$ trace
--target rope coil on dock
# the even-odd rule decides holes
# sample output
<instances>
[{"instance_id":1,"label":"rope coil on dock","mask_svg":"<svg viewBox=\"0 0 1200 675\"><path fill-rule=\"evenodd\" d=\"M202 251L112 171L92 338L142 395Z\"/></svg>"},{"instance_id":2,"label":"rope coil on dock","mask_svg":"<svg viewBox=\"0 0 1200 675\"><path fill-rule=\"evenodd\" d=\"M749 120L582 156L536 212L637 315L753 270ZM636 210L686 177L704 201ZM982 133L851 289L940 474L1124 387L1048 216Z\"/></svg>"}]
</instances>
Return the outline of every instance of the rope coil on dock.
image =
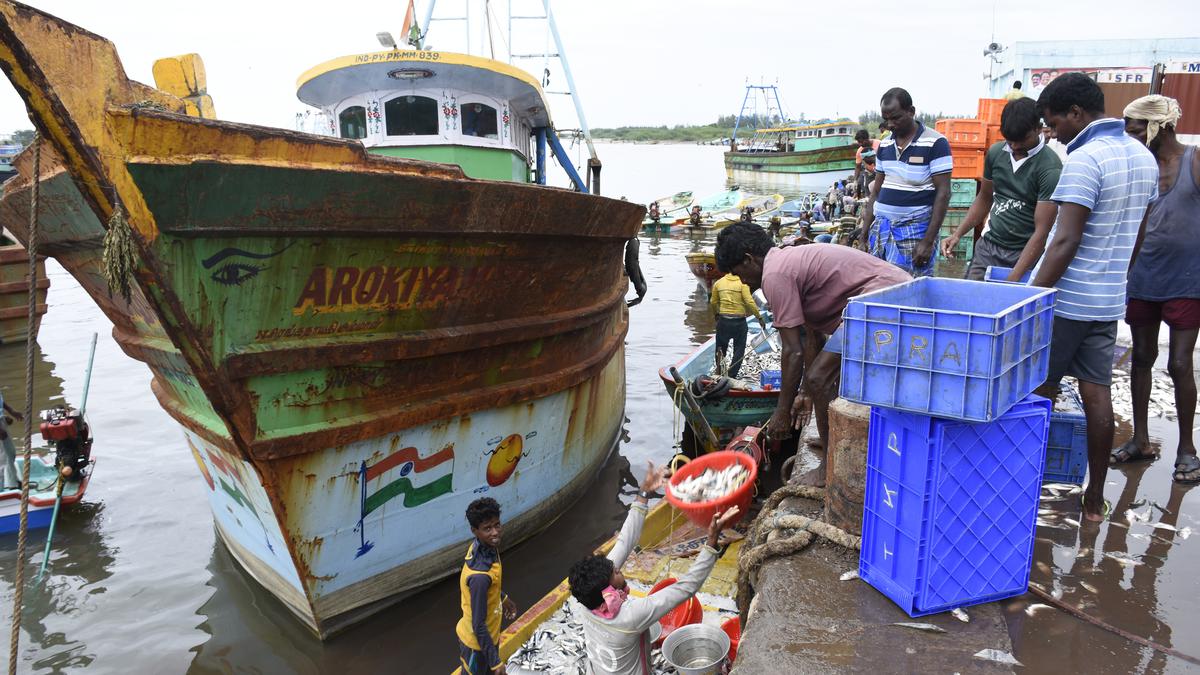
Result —
<instances>
[{"instance_id":1,"label":"rope coil on dock","mask_svg":"<svg viewBox=\"0 0 1200 675\"><path fill-rule=\"evenodd\" d=\"M809 546L817 536L842 546L857 550L861 548L861 537L850 534L826 522L798 514L777 513L778 506L787 498L802 498L823 501L825 497L825 489L806 485L784 485L768 497L749 530L738 560L737 601L739 615L743 629L748 625L751 604L754 598L758 572L767 560L800 552ZM799 530L790 537L780 538L780 533L787 530Z\"/></svg>"}]
</instances>

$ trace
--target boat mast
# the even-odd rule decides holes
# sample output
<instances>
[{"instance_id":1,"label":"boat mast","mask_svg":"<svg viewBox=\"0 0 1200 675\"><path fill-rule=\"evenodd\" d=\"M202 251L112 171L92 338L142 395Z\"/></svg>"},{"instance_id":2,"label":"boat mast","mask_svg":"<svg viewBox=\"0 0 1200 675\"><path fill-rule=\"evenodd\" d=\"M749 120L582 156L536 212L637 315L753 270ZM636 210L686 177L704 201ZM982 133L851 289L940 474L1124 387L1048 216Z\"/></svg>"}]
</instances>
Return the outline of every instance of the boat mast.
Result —
<instances>
[{"instance_id":1,"label":"boat mast","mask_svg":"<svg viewBox=\"0 0 1200 675\"><path fill-rule=\"evenodd\" d=\"M542 0L543 13L528 15L514 14L513 5L516 0L508 0L508 63L514 66L517 59L542 59L544 64L552 58L557 59L561 65L568 87L567 91L545 91L546 94L569 95L572 100L580 126L580 131L589 151L588 168L585 179L580 177L553 129L547 129L547 133L537 133L538 145L538 157L543 155L546 140L568 176L580 191L600 194L600 174L602 165L594 145L565 51L550 4L550 0ZM555 51L546 50L533 53L517 53L513 29L513 20L545 21L549 32L553 38ZM425 16L423 43L432 21L465 21L468 49L470 44L469 7L470 0L464 1L464 17L433 17L437 0L430 0ZM544 166L538 173L540 183L544 183ZM489 16L489 40L491 29Z\"/></svg>"}]
</instances>

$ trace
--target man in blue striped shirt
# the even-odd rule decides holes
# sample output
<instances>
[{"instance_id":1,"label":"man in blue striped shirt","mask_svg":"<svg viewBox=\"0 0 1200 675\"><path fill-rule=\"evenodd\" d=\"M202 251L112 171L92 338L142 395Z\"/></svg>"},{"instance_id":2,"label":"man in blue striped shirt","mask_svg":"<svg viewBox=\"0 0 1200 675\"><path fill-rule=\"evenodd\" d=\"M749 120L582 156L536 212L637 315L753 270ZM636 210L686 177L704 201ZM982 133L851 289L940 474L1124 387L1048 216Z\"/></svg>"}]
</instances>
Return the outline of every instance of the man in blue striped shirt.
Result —
<instances>
[{"instance_id":1,"label":"man in blue striped shirt","mask_svg":"<svg viewBox=\"0 0 1200 675\"><path fill-rule=\"evenodd\" d=\"M1094 81L1081 73L1067 73L1053 80L1036 102L1045 122L1067 148L1068 156L1052 198L1060 207L1044 254L1033 274L1033 285L1058 289L1047 383L1056 385L1065 374L1078 378L1085 411L1088 437L1089 481L1083 496L1083 516L1096 522L1106 516L1103 494L1114 427L1110 392L1117 323L1124 315L1126 280L1130 259L1149 201L1157 198L1158 166L1152 154L1138 141L1125 135L1123 120L1104 117L1104 94Z\"/></svg>"},{"instance_id":2,"label":"man in blue striped shirt","mask_svg":"<svg viewBox=\"0 0 1200 675\"><path fill-rule=\"evenodd\" d=\"M881 100L881 113L893 134L881 141L877 150L876 175L863 214L863 229L860 241L864 249L916 276L931 276L933 272L935 245L949 203L952 160L948 141L940 133L925 127L917 118L910 94L901 87L886 91Z\"/></svg>"}]
</instances>

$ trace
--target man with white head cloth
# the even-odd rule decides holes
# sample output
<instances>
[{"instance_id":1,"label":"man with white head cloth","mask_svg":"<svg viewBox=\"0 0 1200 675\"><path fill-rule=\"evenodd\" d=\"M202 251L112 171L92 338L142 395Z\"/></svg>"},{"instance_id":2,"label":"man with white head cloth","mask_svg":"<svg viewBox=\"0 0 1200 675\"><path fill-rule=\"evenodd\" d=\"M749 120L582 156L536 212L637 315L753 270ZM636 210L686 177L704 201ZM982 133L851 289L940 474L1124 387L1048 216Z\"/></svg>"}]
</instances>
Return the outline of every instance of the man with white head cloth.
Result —
<instances>
[{"instance_id":1,"label":"man with white head cloth","mask_svg":"<svg viewBox=\"0 0 1200 675\"><path fill-rule=\"evenodd\" d=\"M1124 111L1126 133L1147 145L1159 165L1159 197L1150 203L1141 226L1131 262L1127 291L1126 322L1130 325L1133 339L1132 380L1134 436L1112 452L1112 462L1119 463L1157 459L1158 449L1151 448L1147 430L1148 404L1153 381L1152 368L1158 356L1158 336L1161 323L1167 323L1170 333L1168 371L1174 383L1179 429L1179 438L1173 480L1189 484L1200 483L1200 463L1193 440L1193 423L1197 397L1192 355L1200 328L1200 273L1196 261L1200 259L1200 153L1176 139L1176 125L1182 114L1176 99L1152 94L1131 102Z\"/></svg>"}]
</instances>

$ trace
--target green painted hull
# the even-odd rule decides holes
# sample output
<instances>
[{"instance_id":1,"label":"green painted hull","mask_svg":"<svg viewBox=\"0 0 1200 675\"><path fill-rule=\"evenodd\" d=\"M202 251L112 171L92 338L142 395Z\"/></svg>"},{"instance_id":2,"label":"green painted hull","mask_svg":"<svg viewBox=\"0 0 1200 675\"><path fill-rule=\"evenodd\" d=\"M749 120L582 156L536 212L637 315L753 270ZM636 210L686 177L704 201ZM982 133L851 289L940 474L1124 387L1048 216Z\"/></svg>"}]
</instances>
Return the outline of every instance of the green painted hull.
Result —
<instances>
[{"instance_id":1,"label":"green painted hull","mask_svg":"<svg viewBox=\"0 0 1200 675\"><path fill-rule=\"evenodd\" d=\"M786 153L768 152L762 153L734 152L725 152L724 159L726 170L732 176L733 172L738 171L761 173L800 174L839 171L854 171L857 145L842 145L837 147L809 151Z\"/></svg>"},{"instance_id":2,"label":"green painted hull","mask_svg":"<svg viewBox=\"0 0 1200 675\"><path fill-rule=\"evenodd\" d=\"M492 180L525 183L529 182L530 168L526 161L519 153L507 148L492 148L457 145L433 145L429 146L402 146L369 148L369 152L375 154L434 162L459 166L468 177L483 180Z\"/></svg>"}]
</instances>

